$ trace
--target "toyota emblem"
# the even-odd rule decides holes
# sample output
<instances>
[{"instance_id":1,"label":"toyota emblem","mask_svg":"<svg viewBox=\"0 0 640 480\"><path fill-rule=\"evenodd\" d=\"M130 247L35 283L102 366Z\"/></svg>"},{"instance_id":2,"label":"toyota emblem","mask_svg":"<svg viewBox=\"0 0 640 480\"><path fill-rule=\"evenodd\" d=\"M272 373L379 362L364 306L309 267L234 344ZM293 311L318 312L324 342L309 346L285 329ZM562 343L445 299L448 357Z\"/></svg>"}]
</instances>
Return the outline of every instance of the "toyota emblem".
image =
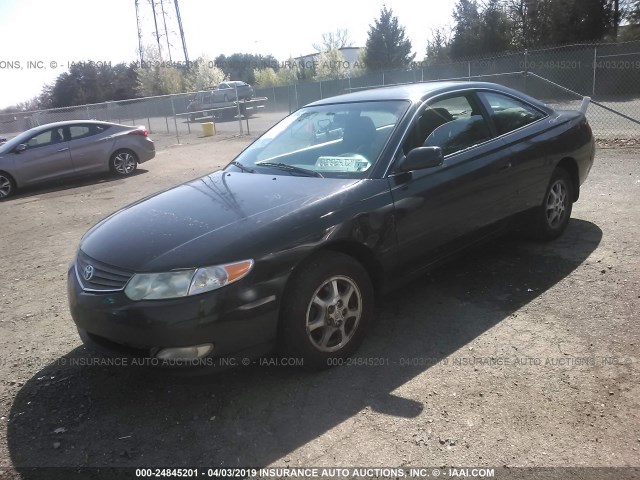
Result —
<instances>
[{"instance_id":1,"label":"toyota emblem","mask_svg":"<svg viewBox=\"0 0 640 480\"><path fill-rule=\"evenodd\" d=\"M88 265L84 267L83 275L84 279L88 281L93 277L94 273L94 268L92 265Z\"/></svg>"}]
</instances>

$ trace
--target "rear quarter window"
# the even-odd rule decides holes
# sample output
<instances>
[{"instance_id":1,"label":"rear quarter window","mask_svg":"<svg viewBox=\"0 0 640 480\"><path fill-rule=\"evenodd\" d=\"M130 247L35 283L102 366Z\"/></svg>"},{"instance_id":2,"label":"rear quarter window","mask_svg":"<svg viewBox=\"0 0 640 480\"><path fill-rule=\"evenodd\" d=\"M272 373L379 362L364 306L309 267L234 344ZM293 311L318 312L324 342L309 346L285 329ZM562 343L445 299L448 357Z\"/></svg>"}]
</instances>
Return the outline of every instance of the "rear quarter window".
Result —
<instances>
[{"instance_id":1,"label":"rear quarter window","mask_svg":"<svg viewBox=\"0 0 640 480\"><path fill-rule=\"evenodd\" d=\"M523 127L546 117L546 114L524 102L509 96L497 93L489 92L483 92L479 94L488 107L490 115L498 135L505 134Z\"/></svg>"}]
</instances>

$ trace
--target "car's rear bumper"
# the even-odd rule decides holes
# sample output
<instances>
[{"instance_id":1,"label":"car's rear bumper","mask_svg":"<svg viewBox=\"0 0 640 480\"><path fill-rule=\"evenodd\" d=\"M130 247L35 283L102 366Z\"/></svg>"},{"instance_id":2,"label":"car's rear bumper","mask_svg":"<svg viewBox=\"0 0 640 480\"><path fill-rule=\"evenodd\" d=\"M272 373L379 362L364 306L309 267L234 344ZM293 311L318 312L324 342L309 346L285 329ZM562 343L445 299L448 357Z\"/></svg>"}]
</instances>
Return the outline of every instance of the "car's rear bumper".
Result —
<instances>
[{"instance_id":1,"label":"car's rear bumper","mask_svg":"<svg viewBox=\"0 0 640 480\"><path fill-rule=\"evenodd\" d=\"M276 338L279 300L273 292L273 285L254 285L242 287L239 282L219 290L191 297L159 301L131 301L122 291L107 293L93 293L82 290L73 264L68 273L68 298L72 317L84 342L112 356L144 358L153 358L160 349L213 344L213 351L209 356L218 358L253 351L263 352L265 345L273 345ZM250 289L255 300L247 302L247 293Z\"/></svg>"},{"instance_id":2,"label":"car's rear bumper","mask_svg":"<svg viewBox=\"0 0 640 480\"><path fill-rule=\"evenodd\" d=\"M144 143L140 149L138 153L138 163L142 163L152 159L155 157L155 145L152 140L147 138Z\"/></svg>"}]
</instances>

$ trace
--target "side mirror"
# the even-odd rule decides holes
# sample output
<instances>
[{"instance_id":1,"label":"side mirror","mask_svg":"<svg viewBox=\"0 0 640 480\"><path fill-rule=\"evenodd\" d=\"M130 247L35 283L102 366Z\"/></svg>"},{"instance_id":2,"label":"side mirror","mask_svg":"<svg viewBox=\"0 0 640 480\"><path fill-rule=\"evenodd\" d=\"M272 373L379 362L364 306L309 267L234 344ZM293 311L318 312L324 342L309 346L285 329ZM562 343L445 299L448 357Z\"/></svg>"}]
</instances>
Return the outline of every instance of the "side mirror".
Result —
<instances>
[{"instance_id":1,"label":"side mirror","mask_svg":"<svg viewBox=\"0 0 640 480\"><path fill-rule=\"evenodd\" d=\"M29 147L25 144L20 144L14 148L13 152L16 153L20 153L26 150Z\"/></svg>"},{"instance_id":2,"label":"side mirror","mask_svg":"<svg viewBox=\"0 0 640 480\"><path fill-rule=\"evenodd\" d=\"M398 167L398 171L403 172L408 172L410 171L436 167L443 164L444 158L442 151L440 147L431 146L429 147L420 147L412 149L399 163Z\"/></svg>"}]
</instances>

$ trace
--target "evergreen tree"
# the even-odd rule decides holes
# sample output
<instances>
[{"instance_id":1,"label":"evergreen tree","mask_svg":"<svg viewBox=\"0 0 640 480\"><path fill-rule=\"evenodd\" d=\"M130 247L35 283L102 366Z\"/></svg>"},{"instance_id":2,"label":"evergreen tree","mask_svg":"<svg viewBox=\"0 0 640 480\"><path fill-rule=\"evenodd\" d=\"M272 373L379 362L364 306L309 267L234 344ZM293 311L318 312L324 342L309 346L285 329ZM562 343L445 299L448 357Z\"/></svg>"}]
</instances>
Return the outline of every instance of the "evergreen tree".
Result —
<instances>
[{"instance_id":1,"label":"evergreen tree","mask_svg":"<svg viewBox=\"0 0 640 480\"><path fill-rule=\"evenodd\" d=\"M367 42L365 48L364 61L368 70L373 71L407 68L415 57L415 53L412 53L412 45L409 39L405 37L405 31L404 27L400 26L397 18L393 14L393 10L383 6L379 18L374 20L374 25L370 25Z\"/></svg>"}]
</instances>

